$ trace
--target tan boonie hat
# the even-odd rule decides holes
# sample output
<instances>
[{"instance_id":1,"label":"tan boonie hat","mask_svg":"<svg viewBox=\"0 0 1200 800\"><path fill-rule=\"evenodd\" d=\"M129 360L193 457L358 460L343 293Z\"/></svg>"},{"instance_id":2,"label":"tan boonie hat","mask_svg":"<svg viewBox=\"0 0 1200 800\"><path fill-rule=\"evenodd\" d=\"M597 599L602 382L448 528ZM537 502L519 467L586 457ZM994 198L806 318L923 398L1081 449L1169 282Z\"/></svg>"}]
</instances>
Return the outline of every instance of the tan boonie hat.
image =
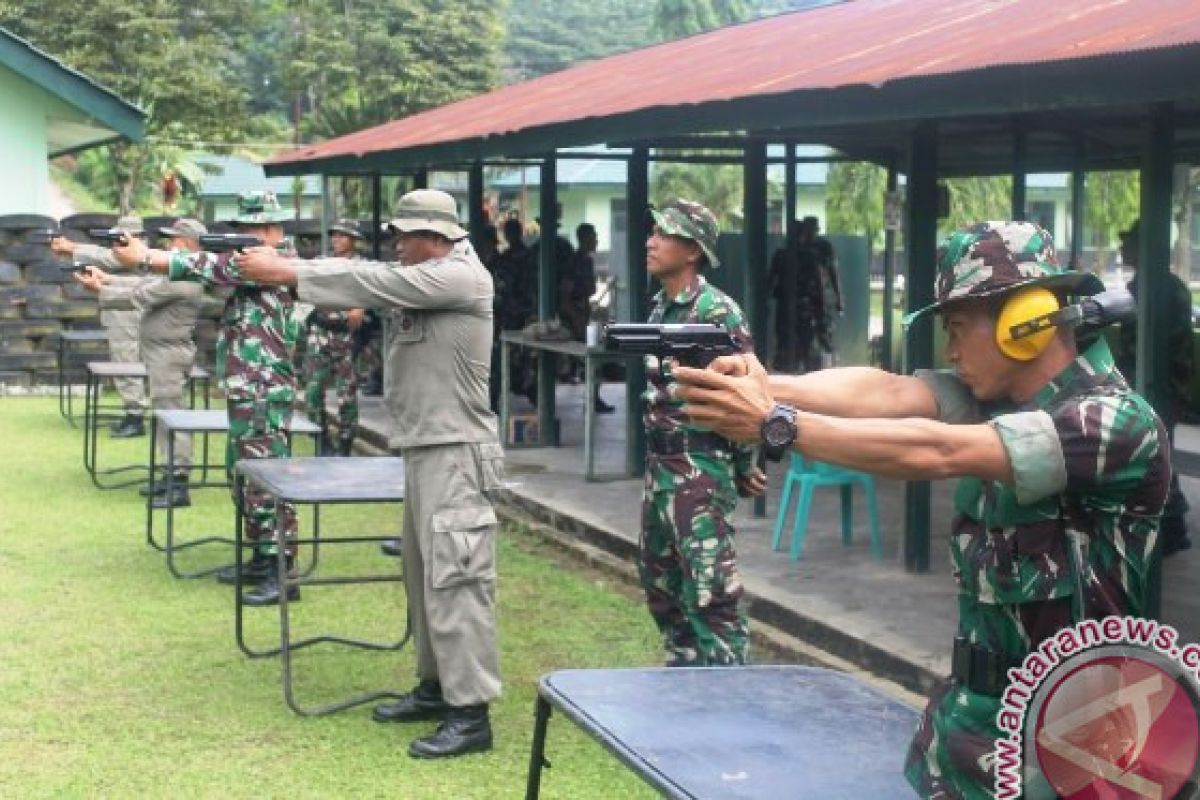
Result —
<instances>
[{"instance_id":1,"label":"tan boonie hat","mask_svg":"<svg viewBox=\"0 0 1200 800\"><path fill-rule=\"evenodd\" d=\"M1051 236L1045 229L1033 223L1016 221L994 221L977 223L951 233L941 244L938 251L938 273L935 290L936 302L907 315L902 321L905 328L927 314L939 312L951 304L967 299L994 296L1030 286L1041 286L1051 289L1060 289L1077 296L1096 294L1104 289L1103 284L1094 274L1064 269L1058 265Z\"/></svg>"},{"instance_id":2,"label":"tan boonie hat","mask_svg":"<svg viewBox=\"0 0 1200 800\"><path fill-rule=\"evenodd\" d=\"M199 237L208 233L206 226L198 220L190 218L182 218L175 221L171 226L159 228L158 231L161 236L173 238L178 237L192 239L198 239Z\"/></svg>"},{"instance_id":3,"label":"tan boonie hat","mask_svg":"<svg viewBox=\"0 0 1200 800\"><path fill-rule=\"evenodd\" d=\"M656 226L665 234L689 239L696 242L705 254L710 267L718 267L720 262L717 256L717 245L719 234L719 226L715 215L707 208L701 204L680 198L668 204L662 209L651 209L651 214Z\"/></svg>"},{"instance_id":4,"label":"tan boonie hat","mask_svg":"<svg viewBox=\"0 0 1200 800\"><path fill-rule=\"evenodd\" d=\"M332 224L328 230L329 234L340 233L362 240L363 236L359 224L356 220L349 219L341 219Z\"/></svg>"},{"instance_id":5,"label":"tan boonie hat","mask_svg":"<svg viewBox=\"0 0 1200 800\"><path fill-rule=\"evenodd\" d=\"M429 231L437 233L452 241L458 241L467 237L469 233L459 225L457 205L453 197L447 193L439 190L419 189L407 193L401 197L396 206L394 218L389 221L388 226L402 233L410 233L420 231Z\"/></svg>"},{"instance_id":6,"label":"tan boonie hat","mask_svg":"<svg viewBox=\"0 0 1200 800\"><path fill-rule=\"evenodd\" d=\"M114 229L137 235L144 235L145 231L142 219L136 215L124 215L119 218Z\"/></svg>"}]
</instances>

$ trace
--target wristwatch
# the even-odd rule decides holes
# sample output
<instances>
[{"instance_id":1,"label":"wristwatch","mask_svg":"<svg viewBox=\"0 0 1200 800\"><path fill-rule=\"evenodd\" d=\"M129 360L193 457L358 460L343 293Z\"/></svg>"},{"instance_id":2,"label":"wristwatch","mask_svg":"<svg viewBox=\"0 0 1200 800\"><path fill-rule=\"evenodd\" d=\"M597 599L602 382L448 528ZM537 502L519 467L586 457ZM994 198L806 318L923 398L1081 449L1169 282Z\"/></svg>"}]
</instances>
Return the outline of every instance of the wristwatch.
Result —
<instances>
[{"instance_id":1,"label":"wristwatch","mask_svg":"<svg viewBox=\"0 0 1200 800\"><path fill-rule=\"evenodd\" d=\"M797 410L787 405L776 403L761 424L760 430L764 456L773 461L779 461L795 441L798 433L798 427L796 422Z\"/></svg>"}]
</instances>

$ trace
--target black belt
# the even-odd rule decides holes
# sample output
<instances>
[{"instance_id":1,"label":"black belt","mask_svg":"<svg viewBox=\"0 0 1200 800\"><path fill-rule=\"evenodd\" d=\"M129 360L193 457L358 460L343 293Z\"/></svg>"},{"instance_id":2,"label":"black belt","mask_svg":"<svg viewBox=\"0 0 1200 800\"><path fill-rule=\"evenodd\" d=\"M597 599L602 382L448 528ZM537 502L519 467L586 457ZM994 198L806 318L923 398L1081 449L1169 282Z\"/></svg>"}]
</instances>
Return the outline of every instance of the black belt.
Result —
<instances>
[{"instance_id":1,"label":"black belt","mask_svg":"<svg viewBox=\"0 0 1200 800\"><path fill-rule=\"evenodd\" d=\"M647 449L651 454L664 456L679 455L689 452L703 452L728 451L732 447L728 440L714 433L685 431L678 431L650 431L647 435Z\"/></svg>"},{"instance_id":2,"label":"black belt","mask_svg":"<svg viewBox=\"0 0 1200 800\"><path fill-rule=\"evenodd\" d=\"M981 645L969 642L964 636L956 636L953 647L951 676L959 683L974 692L979 694L1000 697L1009 684L1008 671L1019 667L1023 659L1013 660L1000 653Z\"/></svg>"}]
</instances>

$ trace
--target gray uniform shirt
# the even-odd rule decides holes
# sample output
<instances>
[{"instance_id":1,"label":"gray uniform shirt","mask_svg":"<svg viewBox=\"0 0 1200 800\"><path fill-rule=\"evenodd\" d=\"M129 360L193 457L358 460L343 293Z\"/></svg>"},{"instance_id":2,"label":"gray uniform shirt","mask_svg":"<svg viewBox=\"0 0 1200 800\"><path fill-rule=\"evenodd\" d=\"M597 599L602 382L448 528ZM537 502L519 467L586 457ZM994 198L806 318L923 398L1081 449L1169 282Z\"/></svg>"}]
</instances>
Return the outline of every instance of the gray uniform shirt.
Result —
<instances>
[{"instance_id":1,"label":"gray uniform shirt","mask_svg":"<svg viewBox=\"0 0 1200 800\"><path fill-rule=\"evenodd\" d=\"M391 446L403 448L460 443L497 443L496 416L490 411L488 386L493 332L493 281L468 243L460 241L446 257L408 266L344 259L294 260L299 298L320 307L389 309L389 335L386 397L396 428Z\"/></svg>"},{"instance_id":2,"label":"gray uniform shirt","mask_svg":"<svg viewBox=\"0 0 1200 800\"><path fill-rule=\"evenodd\" d=\"M111 282L102 287L99 296L102 308L121 309L135 309L141 312L139 334L142 342L161 343L191 342L203 297L203 288L199 283L169 281L165 276L113 276Z\"/></svg>"},{"instance_id":3,"label":"gray uniform shirt","mask_svg":"<svg viewBox=\"0 0 1200 800\"><path fill-rule=\"evenodd\" d=\"M109 249L97 245L81 243L77 245L72 255L72 260L74 264L86 266L97 266L107 271L124 271L124 267L116 258ZM105 307L102 302L100 313L101 324L106 328L118 324L122 317L128 317L132 323L133 314L114 314L115 309ZM133 309L124 309L130 311Z\"/></svg>"}]
</instances>

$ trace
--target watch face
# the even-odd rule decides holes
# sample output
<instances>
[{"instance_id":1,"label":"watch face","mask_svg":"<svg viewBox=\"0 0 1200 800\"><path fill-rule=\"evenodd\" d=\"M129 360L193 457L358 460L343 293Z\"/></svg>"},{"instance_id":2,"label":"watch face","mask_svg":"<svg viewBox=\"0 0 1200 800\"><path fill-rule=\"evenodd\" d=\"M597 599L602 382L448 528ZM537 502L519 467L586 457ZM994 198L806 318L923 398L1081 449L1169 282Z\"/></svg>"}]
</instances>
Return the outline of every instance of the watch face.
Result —
<instances>
[{"instance_id":1,"label":"watch face","mask_svg":"<svg viewBox=\"0 0 1200 800\"><path fill-rule=\"evenodd\" d=\"M790 421L782 417L774 417L767 420L763 428L764 439L768 445L775 447L782 447L790 444L794 436L793 427Z\"/></svg>"}]
</instances>

